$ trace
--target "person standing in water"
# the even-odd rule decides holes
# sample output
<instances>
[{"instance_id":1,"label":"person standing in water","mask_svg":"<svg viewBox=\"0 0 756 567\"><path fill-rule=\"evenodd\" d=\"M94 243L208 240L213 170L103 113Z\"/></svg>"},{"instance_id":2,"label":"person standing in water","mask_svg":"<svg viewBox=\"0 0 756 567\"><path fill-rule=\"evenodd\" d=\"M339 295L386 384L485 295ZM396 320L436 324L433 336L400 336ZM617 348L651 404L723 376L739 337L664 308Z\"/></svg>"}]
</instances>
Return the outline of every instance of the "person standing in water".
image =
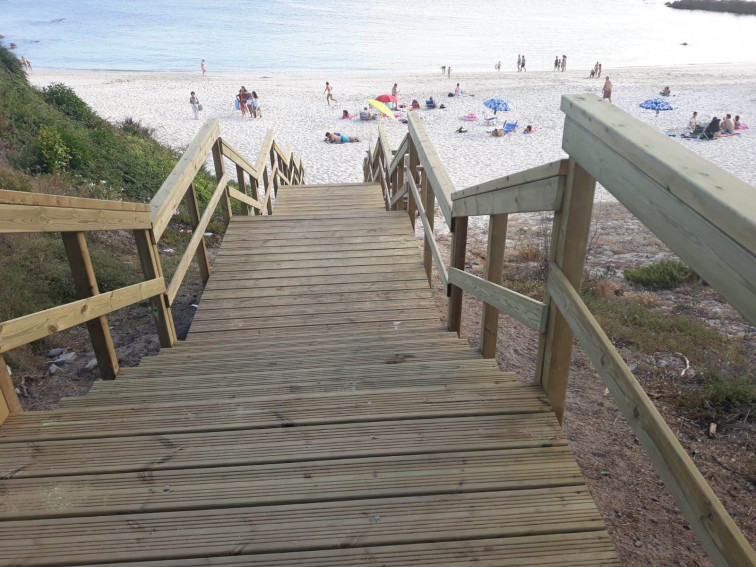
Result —
<instances>
[{"instance_id":1,"label":"person standing in water","mask_svg":"<svg viewBox=\"0 0 756 567\"><path fill-rule=\"evenodd\" d=\"M206 68L205 61L203 58L201 61L201 66L202 76L204 77L206 74Z\"/></svg>"},{"instance_id":2,"label":"person standing in water","mask_svg":"<svg viewBox=\"0 0 756 567\"><path fill-rule=\"evenodd\" d=\"M561 67L561 71L564 72L566 71L567 62L567 58L566 55L564 55L562 56Z\"/></svg>"},{"instance_id":3,"label":"person standing in water","mask_svg":"<svg viewBox=\"0 0 756 567\"><path fill-rule=\"evenodd\" d=\"M336 102L338 101L334 98L333 99L332 90L333 90L329 83L330 82L326 82L326 86L324 92L325 95L326 93L326 99L328 103L329 107L331 101Z\"/></svg>"},{"instance_id":4,"label":"person standing in water","mask_svg":"<svg viewBox=\"0 0 756 567\"><path fill-rule=\"evenodd\" d=\"M598 63L598 69L596 77L600 78L602 70L602 64L600 63Z\"/></svg>"}]
</instances>

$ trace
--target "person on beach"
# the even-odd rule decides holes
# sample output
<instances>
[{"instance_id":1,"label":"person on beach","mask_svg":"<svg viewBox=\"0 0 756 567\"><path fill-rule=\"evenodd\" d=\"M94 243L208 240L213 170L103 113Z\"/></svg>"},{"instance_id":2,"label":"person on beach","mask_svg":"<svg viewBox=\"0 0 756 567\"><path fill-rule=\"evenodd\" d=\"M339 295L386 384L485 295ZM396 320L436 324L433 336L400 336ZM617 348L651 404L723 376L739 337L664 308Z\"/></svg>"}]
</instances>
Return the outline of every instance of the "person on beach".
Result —
<instances>
[{"instance_id":1,"label":"person on beach","mask_svg":"<svg viewBox=\"0 0 756 567\"><path fill-rule=\"evenodd\" d=\"M347 109L343 110L343 111L341 119L346 119L350 120L356 117L358 115L354 114L350 114Z\"/></svg>"},{"instance_id":2,"label":"person on beach","mask_svg":"<svg viewBox=\"0 0 756 567\"><path fill-rule=\"evenodd\" d=\"M566 71L567 61L567 56L565 55L562 56L561 65L561 71L564 72Z\"/></svg>"},{"instance_id":3,"label":"person on beach","mask_svg":"<svg viewBox=\"0 0 756 567\"><path fill-rule=\"evenodd\" d=\"M333 143L337 144L358 142L360 141L358 137L348 137L339 133L334 133L326 132L325 137L325 141L329 143Z\"/></svg>"},{"instance_id":4,"label":"person on beach","mask_svg":"<svg viewBox=\"0 0 756 567\"><path fill-rule=\"evenodd\" d=\"M337 102L333 97L332 92L332 88L329 83L330 82L326 82L326 88L325 86L324 94L326 94L326 99L330 107L330 101Z\"/></svg>"},{"instance_id":5,"label":"person on beach","mask_svg":"<svg viewBox=\"0 0 756 567\"><path fill-rule=\"evenodd\" d=\"M596 73L595 69L592 68L589 73L589 77L587 78L594 78Z\"/></svg>"},{"instance_id":6,"label":"person on beach","mask_svg":"<svg viewBox=\"0 0 756 567\"><path fill-rule=\"evenodd\" d=\"M707 126L700 138L705 139L711 140L715 138L719 137L721 126L720 121L717 117L713 117L711 121Z\"/></svg>"},{"instance_id":7,"label":"person on beach","mask_svg":"<svg viewBox=\"0 0 756 567\"><path fill-rule=\"evenodd\" d=\"M733 134L735 130L735 126L731 114L727 113L725 118L722 122L721 126L724 134Z\"/></svg>"},{"instance_id":8,"label":"person on beach","mask_svg":"<svg viewBox=\"0 0 756 567\"><path fill-rule=\"evenodd\" d=\"M597 78L601 78L602 66L599 62L598 67Z\"/></svg>"},{"instance_id":9,"label":"person on beach","mask_svg":"<svg viewBox=\"0 0 756 567\"><path fill-rule=\"evenodd\" d=\"M535 132L535 130L531 124L527 125L523 132L523 134L529 134Z\"/></svg>"},{"instance_id":10,"label":"person on beach","mask_svg":"<svg viewBox=\"0 0 756 567\"><path fill-rule=\"evenodd\" d=\"M451 66L448 66L447 69L447 77L450 78L451 76L452 69Z\"/></svg>"},{"instance_id":11,"label":"person on beach","mask_svg":"<svg viewBox=\"0 0 756 567\"><path fill-rule=\"evenodd\" d=\"M526 71L526 59L524 55L522 56L521 65L521 69L522 71Z\"/></svg>"},{"instance_id":12,"label":"person on beach","mask_svg":"<svg viewBox=\"0 0 756 567\"><path fill-rule=\"evenodd\" d=\"M201 106L199 100L194 91L192 91L190 95L190 102L195 120L199 120L200 116L200 112Z\"/></svg>"},{"instance_id":13,"label":"person on beach","mask_svg":"<svg viewBox=\"0 0 756 567\"><path fill-rule=\"evenodd\" d=\"M399 97L398 96L399 91L398 90L398 85L399 84L395 83L394 84L391 91L391 95L395 98Z\"/></svg>"},{"instance_id":14,"label":"person on beach","mask_svg":"<svg viewBox=\"0 0 756 567\"><path fill-rule=\"evenodd\" d=\"M519 72L521 71L522 61L522 56L518 54L517 65L517 71Z\"/></svg>"},{"instance_id":15,"label":"person on beach","mask_svg":"<svg viewBox=\"0 0 756 567\"><path fill-rule=\"evenodd\" d=\"M462 91L458 82L456 85L455 91L454 93L455 97L461 97L462 95Z\"/></svg>"},{"instance_id":16,"label":"person on beach","mask_svg":"<svg viewBox=\"0 0 756 567\"><path fill-rule=\"evenodd\" d=\"M613 86L612 82L611 82L609 77L607 75L603 88L603 99L607 99L611 104L611 97Z\"/></svg>"},{"instance_id":17,"label":"person on beach","mask_svg":"<svg viewBox=\"0 0 756 567\"><path fill-rule=\"evenodd\" d=\"M28 71L33 71L32 66L28 59L21 55L20 60L23 69L24 69Z\"/></svg>"},{"instance_id":18,"label":"person on beach","mask_svg":"<svg viewBox=\"0 0 756 567\"><path fill-rule=\"evenodd\" d=\"M201 61L201 66L202 76L205 76L206 74L206 68L205 61L203 58Z\"/></svg>"},{"instance_id":19,"label":"person on beach","mask_svg":"<svg viewBox=\"0 0 756 567\"><path fill-rule=\"evenodd\" d=\"M442 65L441 68L441 73L442 75L446 73L446 65Z\"/></svg>"},{"instance_id":20,"label":"person on beach","mask_svg":"<svg viewBox=\"0 0 756 567\"><path fill-rule=\"evenodd\" d=\"M734 121L734 126L736 130L741 129L740 115L736 115Z\"/></svg>"},{"instance_id":21,"label":"person on beach","mask_svg":"<svg viewBox=\"0 0 756 567\"><path fill-rule=\"evenodd\" d=\"M671 94L671 90L669 86L665 86L660 93L661 96L670 96Z\"/></svg>"},{"instance_id":22,"label":"person on beach","mask_svg":"<svg viewBox=\"0 0 756 567\"><path fill-rule=\"evenodd\" d=\"M252 91L250 96L248 100L250 109L250 115L252 119L256 118L261 117L260 105L258 96L256 92Z\"/></svg>"},{"instance_id":23,"label":"person on beach","mask_svg":"<svg viewBox=\"0 0 756 567\"><path fill-rule=\"evenodd\" d=\"M688 128L691 132L695 130L698 124L697 121L698 114L697 111L694 111L690 120L689 119Z\"/></svg>"},{"instance_id":24,"label":"person on beach","mask_svg":"<svg viewBox=\"0 0 756 567\"><path fill-rule=\"evenodd\" d=\"M413 99L412 104L410 110L412 111L416 110L420 110L421 108L419 101L417 99Z\"/></svg>"},{"instance_id":25,"label":"person on beach","mask_svg":"<svg viewBox=\"0 0 756 567\"><path fill-rule=\"evenodd\" d=\"M593 69L593 71L591 75L592 77L596 77L598 76L599 68L599 62L597 61L594 66Z\"/></svg>"},{"instance_id":26,"label":"person on beach","mask_svg":"<svg viewBox=\"0 0 756 567\"><path fill-rule=\"evenodd\" d=\"M556 57L555 55L554 67L553 71L559 71L560 67L560 60L558 54Z\"/></svg>"},{"instance_id":27,"label":"person on beach","mask_svg":"<svg viewBox=\"0 0 756 567\"><path fill-rule=\"evenodd\" d=\"M500 72L501 66L501 61L498 61L496 65L495 66L495 70L498 72Z\"/></svg>"},{"instance_id":28,"label":"person on beach","mask_svg":"<svg viewBox=\"0 0 756 567\"><path fill-rule=\"evenodd\" d=\"M247 94L246 87L242 86L239 91L236 97L239 103L239 107L241 111L243 117L247 116L248 109L246 104L247 100L246 94Z\"/></svg>"}]
</instances>

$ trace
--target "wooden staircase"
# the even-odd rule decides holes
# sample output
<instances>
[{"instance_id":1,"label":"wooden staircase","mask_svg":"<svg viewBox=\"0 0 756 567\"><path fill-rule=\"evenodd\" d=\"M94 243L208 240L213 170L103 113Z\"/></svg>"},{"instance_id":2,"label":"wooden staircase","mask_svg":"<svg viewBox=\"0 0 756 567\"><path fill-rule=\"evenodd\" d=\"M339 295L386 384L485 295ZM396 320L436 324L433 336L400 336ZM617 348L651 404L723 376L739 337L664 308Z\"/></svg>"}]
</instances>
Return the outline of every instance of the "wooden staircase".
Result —
<instances>
[{"instance_id":1,"label":"wooden staircase","mask_svg":"<svg viewBox=\"0 0 756 567\"><path fill-rule=\"evenodd\" d=\"M65 399L54 411L26 413L7 419L0 432L0 565L19 566L111 564L159 567L213 565L318 566L617 565L614 548L541 386L523 383L441 326L406 212L386 212L378 184L281 187L274 216L233 216L187 340L122 372L117 380L97 382L87 397Z\"/></svg>"}]
</instances>

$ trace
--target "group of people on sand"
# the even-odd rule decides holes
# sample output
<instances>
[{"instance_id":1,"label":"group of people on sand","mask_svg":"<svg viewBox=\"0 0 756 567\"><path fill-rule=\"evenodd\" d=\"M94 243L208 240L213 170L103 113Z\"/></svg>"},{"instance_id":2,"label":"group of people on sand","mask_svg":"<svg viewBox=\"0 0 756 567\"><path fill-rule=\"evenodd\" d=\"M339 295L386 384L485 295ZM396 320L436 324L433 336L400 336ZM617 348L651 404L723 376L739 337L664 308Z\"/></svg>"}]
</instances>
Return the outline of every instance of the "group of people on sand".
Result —
<instances>
[{"instance_id":1,"label":"group of people on sand","mask_svg":"<svg viewBox=\"0 0 756 567\"><path fill-rule=\"evenodd\" d=\"M255 91L249 91L242 85L236 97L238 105L243 117L249 116L252 120L261 116L260 105L258 96Z\"/></svg>"},{"instance_id":2,"label":"group of people on sand","mask_svg":"<svg viewBox=\"0 0 756 567\"><path fill-rule=\"evenodd\" d=\"M602 70L602 64L597 61L594 66L591 70L589 74L589 78L600 78Z\"/></svg>"},{"instance_id":3,"label":"group of people on sand","mask_svg":"<svg viewBox=\"0 0 756 567\"><path fill-rule=\"evenodd\" d=\"M553 71L560 71L565 72L567 64L567 56L563 54L560 60L559 55L555 56Z\"/></svg>"},{"instance_id":4,"label":"group of people on sand","mask_svg":"<svg viewBox=\"0 0 756 567\"><path fill-rule=\"evenodd\" d=\"M723 136L731 135L743 127L739 114L733 119L731 113L727 113L722 120L715 116L703 130L699 138L711 140ZM698 121L698 113L694 112L688 124L689 131L695 134L699 128Z\"/></svg>"},{"instance_id":5,"label":"group of people on sand","mask_svg":"<svg viewBox=\"0 0 756 567\"><path fill-rule=\"evenodd\" d=\"M517 66L517 72L526 71L526 59L525 55L518 55Z\"/></svg>"},{"instance_id":6,"label":"group of people on sand","mask_svg":"<svg viewBox=\"0 0 756 567\"><path fill-rule=\"evenodd\" d=\"M452 77L451 76L452 69L451 66L449 66L445 65L441 66L441 73L442 75L446 73L448 78Z\"/></svg>"}]
</instances>

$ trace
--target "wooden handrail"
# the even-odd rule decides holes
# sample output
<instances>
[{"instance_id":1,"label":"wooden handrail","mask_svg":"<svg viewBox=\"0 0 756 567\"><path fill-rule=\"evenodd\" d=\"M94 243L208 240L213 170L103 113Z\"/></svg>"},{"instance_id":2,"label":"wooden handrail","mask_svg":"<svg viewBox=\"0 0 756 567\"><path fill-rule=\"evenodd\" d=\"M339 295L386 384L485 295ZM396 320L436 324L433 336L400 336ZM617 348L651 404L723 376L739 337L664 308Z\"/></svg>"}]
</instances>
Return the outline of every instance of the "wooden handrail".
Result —
<instances>
[{"instance_id":1,"label":"wooden handrail","mask_svg":"<svg viewBox=\"0 0 756 567\"><path fill-rule=\"evenodd\" d=\"M245 171L249 175L255 178L259 178L259 173L252 164L251 164L232 146L224 139L222 142L222 152L224 156L229 158L234 163Z\"/></svg>"},{"instance_id":2,"label":"wooden handrail","mask_svg":"<svg viewBox=\"0 0 756 567\"><path fill-rule=\"evenodd\" d=\"M452 228L452 213L451 196L455 191L454 187L429 138L421 119L415 113L409 113L409 132L414 146L417 150L420 163L424 168L429 180L429 184L435 195L437 202L447 224Z\"/></svg>"},{"instance_id":3,"label":"wooden handrail","mask_svg":"<svg viewBox=\"0 0 756 567\"><path fill-rule=\"evenodd\" d=\"M19 204L0 204L0 233L61 232L147 229L153 227L149 212L142 211L131 211L107 209L81 208Z\"/></svg>"},{"instance_id":4,"label":"wooden handrail","mask_svg":"<svg viewBox=\"0 0 756 567\"><path fill-rule=\"evenodd\" d=\"M38 193L4 190L0 190L0 204L11 205L20 205L73 208L135 212L151 212L151 206L147 204L123 201L72 197Z\"/></svg>"},{"instance_id":5,"label":"wooden handrail","mask_svg":"<svg viewBox=\"0 0 756 567\"><path fill-rule=\"evenodd\" d=\"M40 339L115 311L158 295L165 291L165 281L160 277L116 290L66 304L0 323L0 354L36 340Z\"/></svg>"},{"instance_id":6,"label":"wooden handrail","mask_svg":"<svg viewBox=\"0 0 756 567\"><path fill-rule=\"evenodd\" d=\"M555 263L550 263L548 285L549 292L605 384L613 396L628 423L672 494L679 507L700 539L714 565L730 566L756 565L756 554L728 514L643 389L576 291Z\"/></svg>"},{"instance_id":7,"label":"wooden handrail","mask_svg":"<svg viewBox=\"0 0 756 567\"><path fill-rule=\"evenodd\" d=\"M425 231L425 240L431 251L438 272L441 280L444 286L448 286L449 282L448 275L436 243L433 232L433 227L429 224L429 219L423 205L419 192L415 183L408 171L406 175L408 182L408 186L416 202L418 213L423 223Z\"/></svg>"}]
</instances>

